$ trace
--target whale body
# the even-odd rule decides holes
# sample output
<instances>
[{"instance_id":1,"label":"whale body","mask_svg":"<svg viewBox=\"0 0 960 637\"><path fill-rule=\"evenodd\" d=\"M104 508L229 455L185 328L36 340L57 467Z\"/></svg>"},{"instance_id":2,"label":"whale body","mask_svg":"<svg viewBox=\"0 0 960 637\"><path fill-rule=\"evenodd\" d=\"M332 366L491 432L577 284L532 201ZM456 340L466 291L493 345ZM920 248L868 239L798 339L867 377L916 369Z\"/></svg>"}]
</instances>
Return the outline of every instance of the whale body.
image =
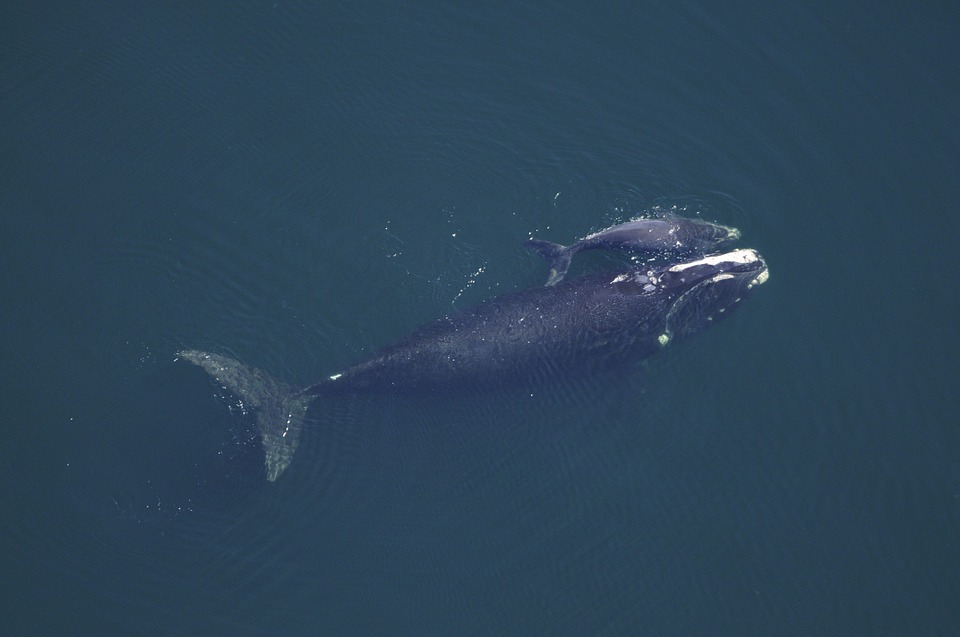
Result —
<instances>
[{"instance_id":1,"label":"whale body","mask_svg":"<svg viewBox=\"0 0 960 637\"><path fill-rule=\"evenodd\" d=\"M178 356L205 369L219 384L235 394L254 415L264 448L267 480L276 480L291 462L299 440L307 407L313 400L347 394L409 393L524 385L547 382L562 376L585 375L652 355L675 338L696 333L727 314L769 277L766 263L756 251L747 249L636 271L596 273L575 278L555 286L533 288L498 296L475 307L431 322L361 362L297 391L255 368L227 356L195 350L182 350Z\"/></svg>"},{"instance_id":2,"label":"whale body","mask_svg":"<svg viewBox=\"0 0 960 637\"><path fill-rule=\"evenodd\" d=\"M675 215L666 215L658 218L636 220L613 226L587 236L568 246L533 238L524 242L525 246L547 259L551 266L546 286L556 285L563 279L575 254L584 250L599 249L614 250L666 258L684 258L692 256L701 256L739 238L741 232L735 228Z\"/></svg>"}]
</instances>

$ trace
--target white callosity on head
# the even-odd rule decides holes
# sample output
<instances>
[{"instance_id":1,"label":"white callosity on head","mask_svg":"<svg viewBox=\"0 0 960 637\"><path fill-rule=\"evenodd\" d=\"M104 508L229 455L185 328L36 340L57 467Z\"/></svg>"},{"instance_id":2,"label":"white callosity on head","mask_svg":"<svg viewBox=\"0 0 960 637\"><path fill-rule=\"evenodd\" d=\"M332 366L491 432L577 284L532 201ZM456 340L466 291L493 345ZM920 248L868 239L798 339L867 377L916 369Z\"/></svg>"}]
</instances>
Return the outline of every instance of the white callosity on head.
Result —
<instances>
[{"instance_id":1,"label":"white callosity on head","mask_svg":"<svg viewBox=\"0 0 960 637\"><path fill-rule=\"evenodd\" d=\"M754 263L760 260L760 256L755 250L749 249L741 249L726 253L705 257L701 259L683 263L672 266L669 270L671 272L681 272L689 268L703 265L718 266L725 263L744 264Z\"/></svg>"},{"instance_id":2,"label":"white callosity on head","mask_svg":"<svg viewBox=\"0 0 960 637\"><path fill-rule=\"evenodd\" d=\"M612 284L631 280L639 284L652 283L656 283L656 277L652 271L647 271L646 274L635 272L622 273L614 277L610 282Z\"/></svg>"},{"instance_id":3,"label":"white callosity on head","mask_svg":"<svg viewBox=\"0 0 960 637\"><path fill-rule=\"evenodd\" d=\"M619 274L610 281L610 285L627 281L632 281L641 286L644 292L649 293L656 290L657 278L651 270L645 274L637 272Z\"/></svg>"},{"instance_id":4,"label":"white callosity on head","mask_svg":"<svg viewBox=\"0 0 960 637\"><path fill-rule=\"evenodd\" d=\"M752 281L748 287L748 289L756 285L761 285L769 279L769 270L765 269Z\"/></svg>"}]
</instances>

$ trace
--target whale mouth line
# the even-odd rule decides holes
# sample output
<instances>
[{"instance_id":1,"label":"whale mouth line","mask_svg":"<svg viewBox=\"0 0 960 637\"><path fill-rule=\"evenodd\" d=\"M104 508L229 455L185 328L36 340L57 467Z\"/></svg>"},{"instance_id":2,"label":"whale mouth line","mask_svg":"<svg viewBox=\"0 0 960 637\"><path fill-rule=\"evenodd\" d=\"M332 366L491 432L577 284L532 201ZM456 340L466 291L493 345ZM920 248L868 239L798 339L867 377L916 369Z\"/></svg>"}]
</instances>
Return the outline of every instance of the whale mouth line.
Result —
<instances>
[{"instance_id":1,"label":"whale mouth line","mask_svg":"<svg viewBox=\"0 0 960 637\"><path fill-rule=\"evenodd\" d=\"M665 331L668 337L689 335L700 331L710 324L723 318L747 296L753 288L768 280L769 274L766 263L756 250L750 249L739 249L727 253L712 255L672 266L660 277L665 289L676 288L679 295L667 314Z\"/></svg>"},{"instance_id":2,"label":"whale mouth line","mask_svg":"<svg viewBox=\"0 0 960 637\"><path fill-rule=\"evenodd\" d=\"M675 289L682 292L704 283L719 283L734 278L741 280L749 288L764 283L769 277L764 259L754 249L740 249L720 254L715 254L675 264L666 268L659 273L657 284L663 290Z\"/></svg>"}]
</instances>

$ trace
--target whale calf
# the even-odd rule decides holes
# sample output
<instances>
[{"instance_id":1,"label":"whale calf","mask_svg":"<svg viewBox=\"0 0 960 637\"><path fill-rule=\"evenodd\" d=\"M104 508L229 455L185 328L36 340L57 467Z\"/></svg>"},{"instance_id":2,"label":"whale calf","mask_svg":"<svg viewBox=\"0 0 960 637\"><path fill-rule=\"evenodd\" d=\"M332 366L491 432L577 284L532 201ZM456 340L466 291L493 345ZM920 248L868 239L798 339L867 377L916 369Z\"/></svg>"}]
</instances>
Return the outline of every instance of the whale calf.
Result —
<instances>
[{"instance_id":1,"label":"whale calf","mask_svg":"<svg viewBox=\"0 0 960 637\"><path fill-rule=\"evenodd\" d=\"M307 408L313 400L347 394L425 392L542 383L561 376L583 375L653 355L674 338L696 333L728 314L769 277L766 263L755 250L743 249L684 262L652 266L647 269L588 274L557 285L527 289L498 296L475 307L429 323L363 361L297 391L259 370L224 355L194 350L180 351L178 357L202 367L222 386L237 396L253 415L262 440L268 481L275 481L290 464L298 444Z\"/></svg>"},{"instance_id":2,"label":"whale calf","mask_svg":"<svg viewBox=\"0 0 960 637\"><path fill-rule=\"evenodd\" d=\"M589 235L568 246L533 238L524 242L525 246L541 255L550 262L550 272L545 286L554 286L563 279L575 254L584 250L599 249L616 250L635 253L648 253L652 255L673 258L679 257L700 256L740 238L740 231L735 228L675 215L668 215L657 218L635 220L614 226Z\"/></svg>"}]
</instances>

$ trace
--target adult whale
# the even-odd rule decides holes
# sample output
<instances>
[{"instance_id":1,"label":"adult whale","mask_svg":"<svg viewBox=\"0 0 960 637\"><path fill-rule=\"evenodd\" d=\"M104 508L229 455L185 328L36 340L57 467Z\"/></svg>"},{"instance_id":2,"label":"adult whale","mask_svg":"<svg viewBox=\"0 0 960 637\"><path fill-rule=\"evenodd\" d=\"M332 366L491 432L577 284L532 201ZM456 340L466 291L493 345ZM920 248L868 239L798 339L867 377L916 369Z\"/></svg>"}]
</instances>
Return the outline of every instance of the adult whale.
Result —
<instances>
[{"instance_id":1,"label":"adult whale","mask_svg":"<svg viewBox=\"0 0 960 637\"><path fill-rule=\"evenodd\" d=\"M568 246L533 238L524 242L525 246L550 261L550 270L546 286L556 285L562 280L570 266L573 256L581 251L595 249L615 250L664 258L678 259L704 255L711 251L740 238L740 231L735 228L675 215L664 215L658 218L640 219L613 226L587 236Z\"/></svg>"},{"instance_id":2,"label":"adult whale","mask_svg":"<svg viewBox=\"0 0 960 637\"><path fill-rule=\"evenodd\" d=\"M307 407L314 399L345 394L429 391L548 382L559 375L582 374L650 356L676 337L696 333L738 306L754 287L769 278L766 263L756 251L745 249L676 264L668 264L642 271L585 275L556 286L533 288L499 296L473 308L440 319L421 328L363 361L297 392L263 372L224 355L192 350L179 351L179 356L205 369L219 384L234 393L254 415L264 448L267 480L276 480L289 465L297 447Z\"/></svg>"}]
</instances>

